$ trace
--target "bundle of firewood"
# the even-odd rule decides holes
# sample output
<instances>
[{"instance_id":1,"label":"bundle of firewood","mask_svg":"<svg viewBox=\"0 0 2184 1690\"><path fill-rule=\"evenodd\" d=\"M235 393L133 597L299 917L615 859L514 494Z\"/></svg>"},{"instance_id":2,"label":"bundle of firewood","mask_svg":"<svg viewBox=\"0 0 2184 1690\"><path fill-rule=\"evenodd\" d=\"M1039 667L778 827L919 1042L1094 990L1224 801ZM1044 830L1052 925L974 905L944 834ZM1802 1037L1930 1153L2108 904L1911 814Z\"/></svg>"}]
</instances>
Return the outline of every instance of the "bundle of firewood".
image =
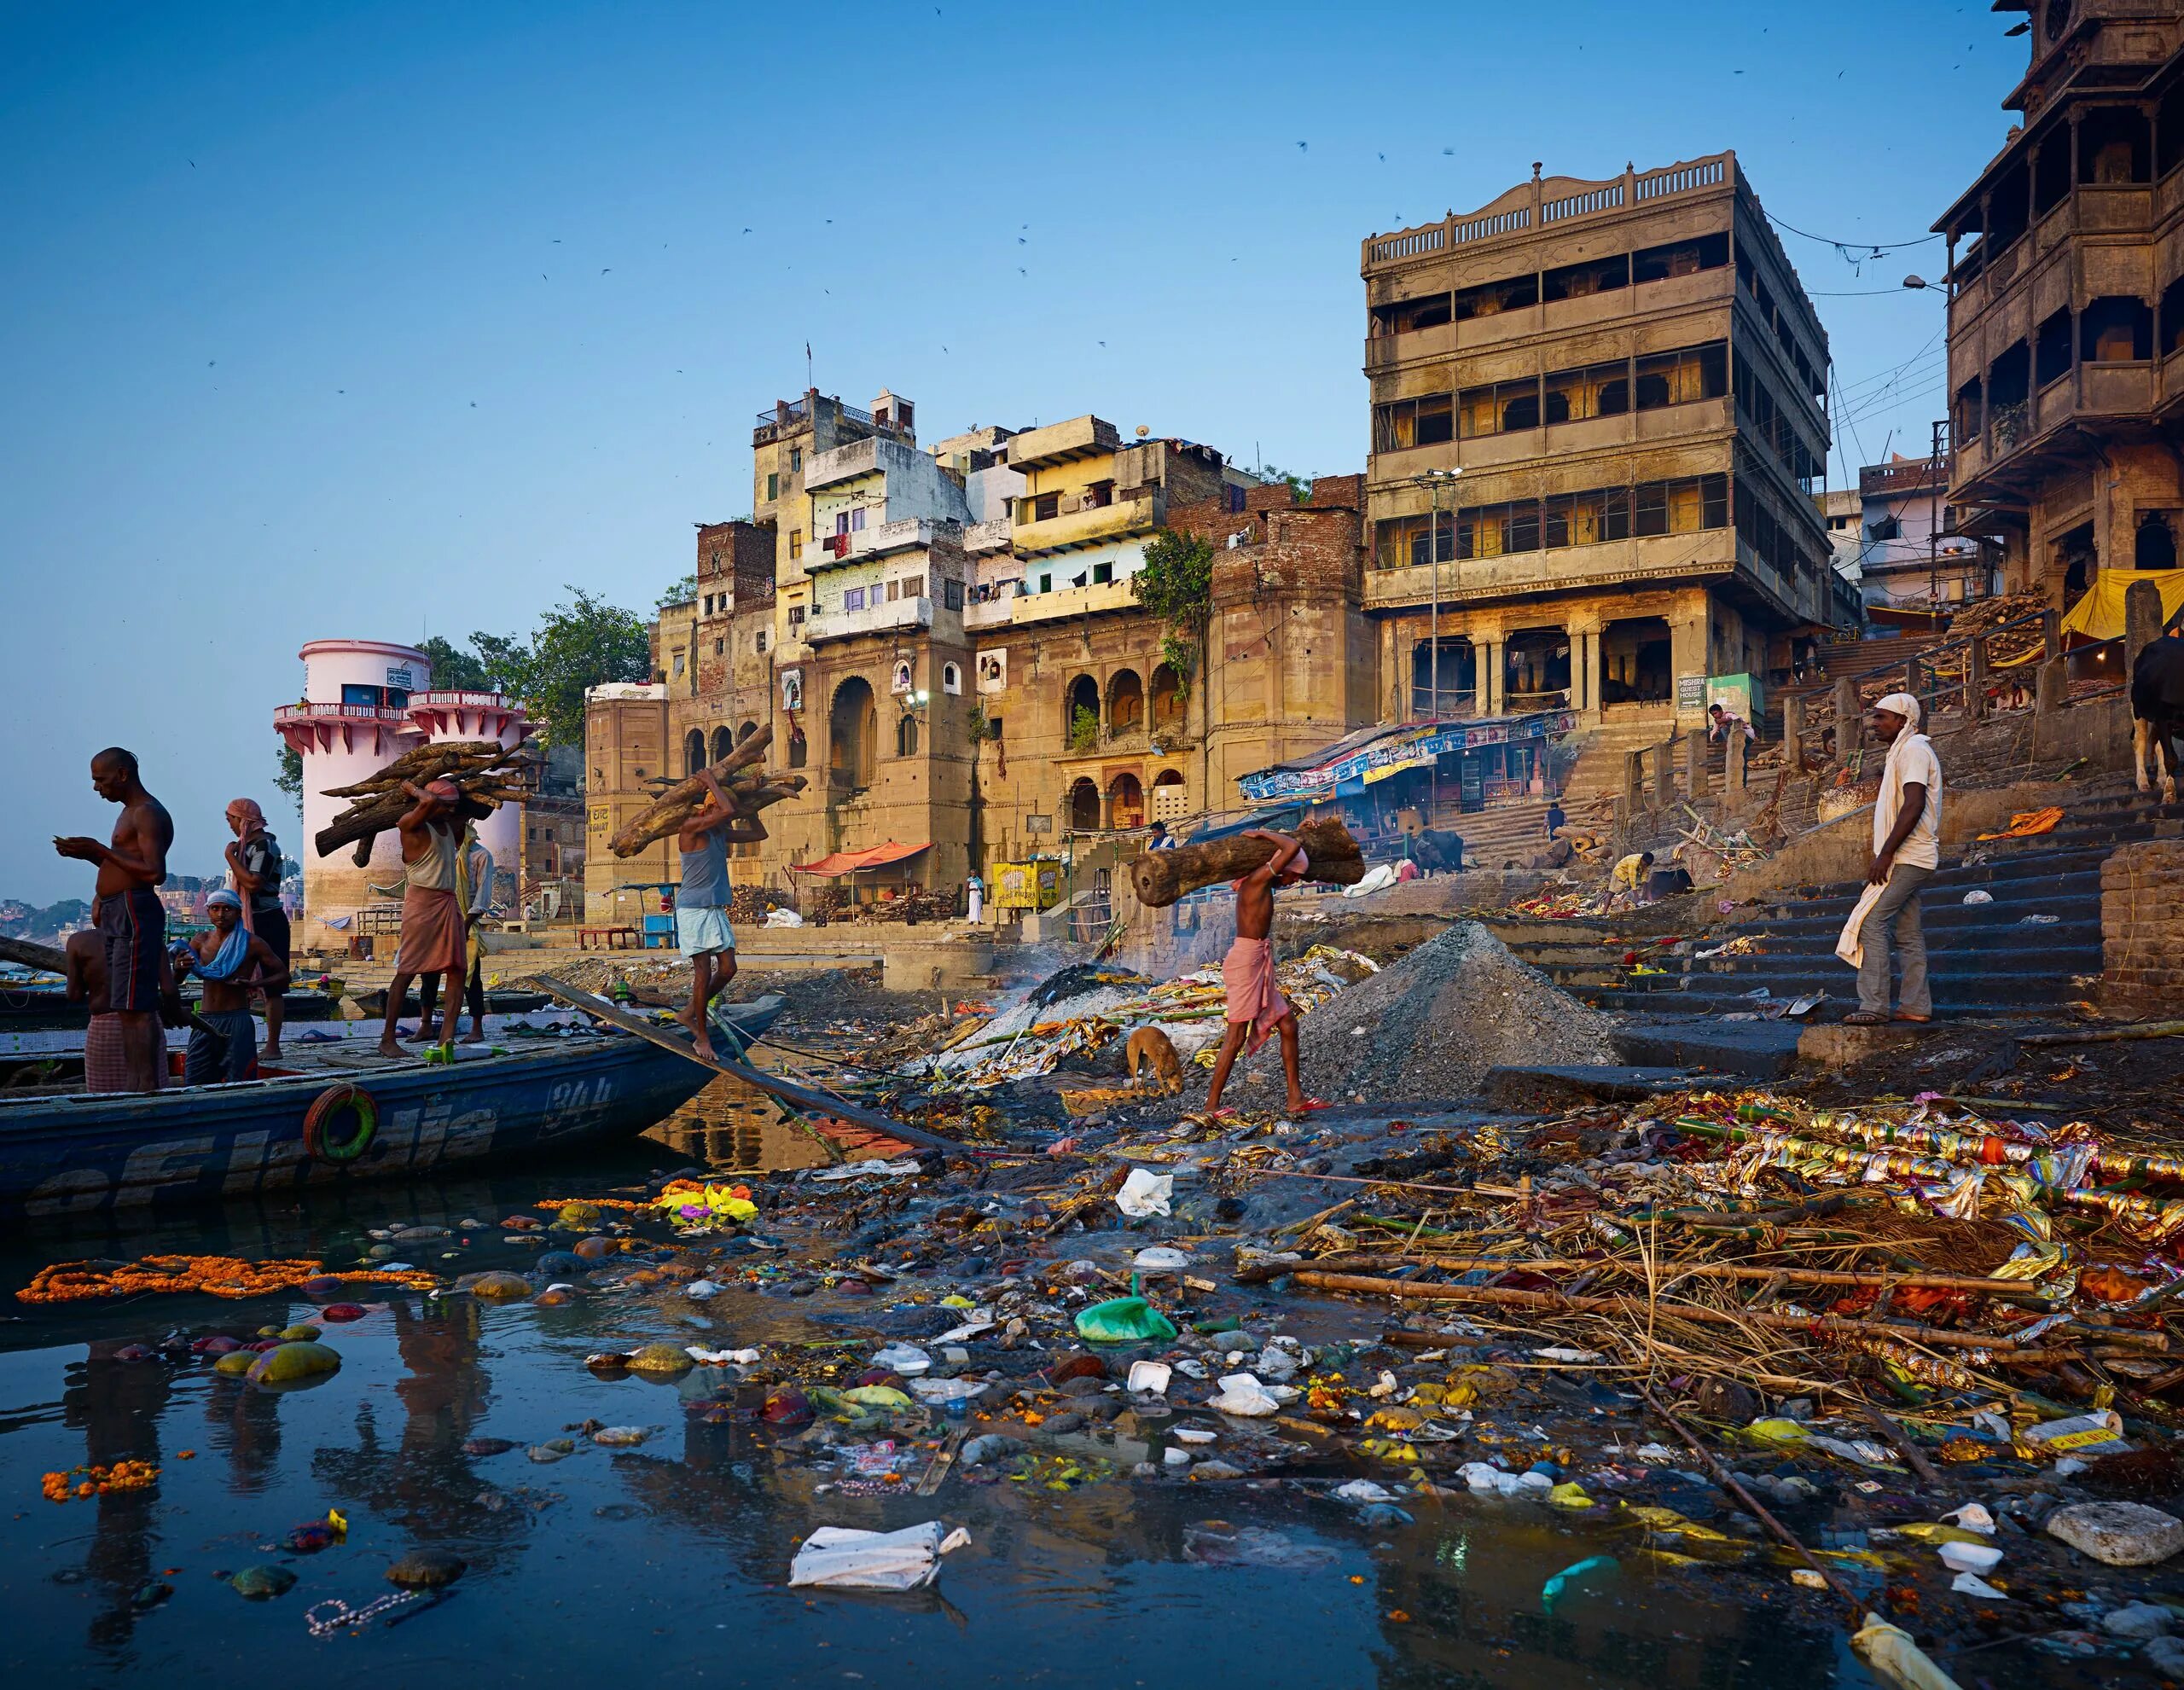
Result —
<instances>
[{"instance_id":1,"label":"bundle of firewood","mask_svg":"<svg viewBox=\"0 0 2184 1690\"><path fill-rule=\"evenodd\" d=\"M1165 908L1189 891L1221 881L1240 879L1269 861L1275 848L1264 840L1239 833L1217 840L1146 852L1131 867L1131 879L1141 903L1150 908ZM1308 820L1297 832L1309 862L1304 878L1339 886L1356 885L1364 875L1361 847L1339 819Z\"/></svg>"},{"instance_id":2,"label":"bundle of firewood","mask_svg":"<svg viewBox=\"0 0 2184 1690\"><path fill-rule=\"evenodd\" d=\"M803 775L775 776L757 767L771 741L772 727L763 726L707 770L738 817L752 817L766 807L801 793L808 783ZM694 775L670 787L617 833L610 845L614 856L626 859L660 839L672 836L706 804L707 793L701 778Z\"/></svg>"},{"instance_id":3,"label":"bundle of firewood","mask_svg":"<svg viewBox=\"0 0 2184 1690\"><path fill-rule=\"evenodd\" d=\"M393 828L416 802L404 788L405 781L421 788L434 780L451 781L463 793L453 816L457 823L483 818L503 802L522 802L528 794L527 775L533 759L525 746L506 747L493 740L433 742L407 752L362 782L323 791L325 795L355 800L315 836L317 853L323 857L353 842L357 847L353 859L358 867L367 866L378 834Z\"/></svg>"}]
</instances>

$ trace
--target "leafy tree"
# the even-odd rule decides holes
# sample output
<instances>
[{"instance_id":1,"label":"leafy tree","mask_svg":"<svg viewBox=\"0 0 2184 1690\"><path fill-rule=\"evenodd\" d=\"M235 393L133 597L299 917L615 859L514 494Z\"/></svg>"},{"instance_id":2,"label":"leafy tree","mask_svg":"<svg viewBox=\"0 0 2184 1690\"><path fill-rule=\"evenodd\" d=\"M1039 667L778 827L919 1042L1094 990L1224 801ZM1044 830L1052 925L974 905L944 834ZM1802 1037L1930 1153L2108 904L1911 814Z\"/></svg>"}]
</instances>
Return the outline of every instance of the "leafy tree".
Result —
<instances>
[{"instance_id":1,"label":"leafy tree","mask_svg":"<svg viewBox=\"0 0 2184 1690\"><path fill-rule=\"evenodd\" d=\"M300 753L293 746L284 742L278 753L279 771L274 785L294 803L299 819L302 812L303 770Z\"/></svg>"},{"instance_id":2,"label":"leafy tree","mask_svg":"<svg viewBox=\"0 0 2184 1690\"><path fill-rule=\"evenodd\" d=\"M458 648L443 636L433 635L421 642L417 648L428 659L433 687L439 689L486 691L497 689L485 662L473 651Z\"/></svg>"},{"instance_id":3,"label":"leafy tree","mask_svg":"<svg viewBox=\"0 0 2184 1690\"><path fill-rule=\"evenodd\" d=\"M682 578L670 585L659 596L656 601L656 608L665 608L669 605L689 601L697 597L697 584L694 573L686 573Z\"/></svg>"},{"instance_id":4,"label":"leafy tree","mask_svg":"<svg viewBox=\"0 0 2184 1690\"><path fill-rule=\"evenodd\" d=\"M1071 750L1077 753L1090 752L1097 748L1099 736L1099 723L1097 714L1089 707L1080 704L1074 708L1070 722L1069 740Z\"/></svg>"},{"instance_id":5,"label":"leafy tree","mask_svg":"<svg viewBox=\"0 0 2184 1690\"><path fill-rule=\"evenodd\" d=\"M1175 669L1185 694L1190 689L1202 657L1211 612L1211 576L1217 551L1210 542L1201 537L1164 528L1146 544L1143 567L1131 578L1133 593L1140 603L1167 625L1162 640L1162 659Z\"/></svg>"},{"instance_id":6,"label":"leafy tree","mask_svg":"<svg viewBox=\"0 0 2184 1690\"><path fill-rule=\"evenodd\" d=\"M596 684L649 681L652 667L648 623L634 613L571 585L572 600L548 610L529 639L475 632L471 642L495 684L523 704L550 743L581 745L584 733L584 692Z\"/></svg>"},{"instance_id":7,"label":"leafy tree","mask_svg":"<svg viewBox=\"0 0 2184 1690\"><path fill-rule=\"evenodd\" d=\"M1313 478L1283 470L1269 464L1261 463L1254 473L1269 484L1280 483L1287 485L1294 504L1302 505L1309 502Z\"/></svg>"}]
</instances>

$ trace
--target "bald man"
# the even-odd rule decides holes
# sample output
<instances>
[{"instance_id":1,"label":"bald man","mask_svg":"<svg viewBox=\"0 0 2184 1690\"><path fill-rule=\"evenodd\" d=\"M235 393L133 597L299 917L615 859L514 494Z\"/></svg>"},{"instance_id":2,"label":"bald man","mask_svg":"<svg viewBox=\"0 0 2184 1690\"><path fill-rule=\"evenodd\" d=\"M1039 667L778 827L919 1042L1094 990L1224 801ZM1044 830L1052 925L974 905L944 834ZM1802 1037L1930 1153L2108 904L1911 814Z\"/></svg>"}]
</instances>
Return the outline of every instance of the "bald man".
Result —
<instances>
[{"instance_id":1,"label":"bald man","mask_svg":"<svg viewBox=\"0 0 2184 1690\"><path fill-rule=\"evenodd\" d=\"M165 1076L165 1039L160 1017L163 977L171 980L165 961L165 912L156 890L166 880L174 827L166 808L143 787L136 755L117 746L98 752L90 764L91 783L100 797L122 808L109 845L84 836L56 836L54 842L58 855L96 864L93 923L102 939L109 1010L118 1019L127 1090L144 1093L160 1089Z\"/></svg>"}]
</instances>

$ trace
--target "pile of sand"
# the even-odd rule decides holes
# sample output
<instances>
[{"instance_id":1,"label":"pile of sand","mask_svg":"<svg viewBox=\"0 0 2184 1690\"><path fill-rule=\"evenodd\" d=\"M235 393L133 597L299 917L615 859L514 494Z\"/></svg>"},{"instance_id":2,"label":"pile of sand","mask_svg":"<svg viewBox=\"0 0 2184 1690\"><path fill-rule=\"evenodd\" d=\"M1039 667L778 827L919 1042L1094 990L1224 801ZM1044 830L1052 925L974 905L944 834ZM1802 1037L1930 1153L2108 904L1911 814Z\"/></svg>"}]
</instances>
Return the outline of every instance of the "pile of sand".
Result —
<instances>
[{"instance_id":1,"label":"pile of sand","mask_svg":"<svg viewBox=\"0 0 2184 1690\"><path fill-rule=\"evenodd\" d=\"M1308 1094L1341 1103L1361 1094L1371 1103L1452 1106L1477 1097L1485 1072L1496 1066L1614 1063L1618 1059L1610 1040L1612 1018L1576 1002L1539 971L1518 959L1482 924L1467 920L1417 946L1377 974L1339 993L1299 1022L1303 1077Z\"/></svg>"}]
</instances>

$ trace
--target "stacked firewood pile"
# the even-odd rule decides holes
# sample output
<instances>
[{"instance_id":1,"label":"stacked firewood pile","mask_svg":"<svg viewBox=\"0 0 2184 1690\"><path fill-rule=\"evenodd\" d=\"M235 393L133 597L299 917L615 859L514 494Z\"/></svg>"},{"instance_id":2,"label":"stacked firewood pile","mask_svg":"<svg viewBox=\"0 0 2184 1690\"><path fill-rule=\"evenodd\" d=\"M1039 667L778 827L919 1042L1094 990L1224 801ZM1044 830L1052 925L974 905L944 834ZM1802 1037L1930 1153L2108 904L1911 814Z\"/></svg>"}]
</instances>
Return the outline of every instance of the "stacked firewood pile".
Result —
<instances>
[{"instance_id":1,"label":"stacked firewood pile","mask_svg":"<svg viewBox=\"0 0 2184 1690\"><path fill-rule=\"evenodd\" d=\"M757 767L770 743L773 730L769 723L743 740L731 753L707 770L739 818L754 818L766 807L801 793L808 783L803 775L775 776ZM628 858L660 839L671 837L705 805L707 795L702 778L694 775L670 787L614 835L610 846L616 857Z\"/></svg>"},{"instance_id":2,"label":"stacked firewood pile","mask_svg":"<svg viewBox=\"0 0 2184 1690\"><path fill-rule=\"evenodd\" d=\"M731 899L731 919L737 923L753 924L763 922L772 909L790 906L790 900L782 894L768 888L739 886L734 889Z\"/></svg>"},{"instance_id":3,"label":"stacked firewood pile","mask_svg":"<svg viewBox=\"0 0 2184 1690\"><path fill-rule=\"evenodd\" d=\"M481 819L503 802L525 800L534 758L525 746L506 747L493 740L437 742L407 752L362 782L324 791L325 795L352 799L353 802L315 836L317 855L328 857L346 845L356 844L355 863L367 867L378 834L393 828L417 802L404 788L406 783L421 787L435 780L450 781L463 794L453 817L457 823Z\"/></svg>"},{"instance_id":4,"label":"stacked firewood pile","mask_svg":"<svg viewBox=\"0 0 2184 1690\"><path fill-rule=\"evenodd\" d=\"M951 894L912 887L903 891L892 898L880 899L855 908L853 919L868 923L915 923L950 920L955 914L954 900Z\"/></svg>"}]
</instances>

